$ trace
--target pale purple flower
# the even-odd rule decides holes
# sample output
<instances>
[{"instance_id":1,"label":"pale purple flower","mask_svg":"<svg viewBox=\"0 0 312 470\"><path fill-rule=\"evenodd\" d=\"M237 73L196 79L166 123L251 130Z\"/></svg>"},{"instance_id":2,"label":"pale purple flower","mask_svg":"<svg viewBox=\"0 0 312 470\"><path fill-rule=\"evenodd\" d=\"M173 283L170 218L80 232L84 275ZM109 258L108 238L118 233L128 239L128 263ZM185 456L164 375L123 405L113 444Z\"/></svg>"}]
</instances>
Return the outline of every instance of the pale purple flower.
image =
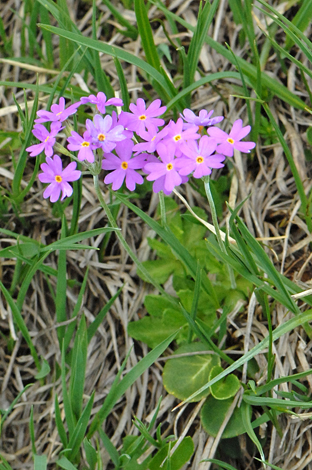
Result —
<instances>
[{"instance_id":1,"label":"pale purple flower","mask_svg":"<svg viewBox=\"0 0 312 470\"><path fill-rule=\"evenodd\" d=\"M176 148L180 150L181 146L184 142L192 140L196 140L200 138L200 136L197 132L198 130L198 126L193 126L183 131L183 120L180 118L175 122L171 120L167 126L168 132L167 136L165 137L163 141L165 144L172 143ZM181 155L178 151L177 156Z\"/></svg>"},{"instance_id":2,"label":"pale purple flower","mask_svg":"<svg viewBox=\"0 0 312 470\"><path fill-rule=\"evenodd\" d=\"M164 125L165 121L157 117L161 115L166 111L166 106L161 107L161 100L159 99L154 100L146 109L146 103L142 98L138 98L136 104L132 103L130 104L129 108L131 112L124 112L123 114L128 117L126 127L140 135L144 130L149 129L151 125L158 127Z\"/></svg>"},{"instance_id":3,"label":"pale purple flower","mask_svg":"<svg viewBox=\"0 0 312 470\"><path fill-rule=\"evenodd\" d=\"M53 147L56 141L55 137L58 133L63 128L60 122L58 121L52 123L50 132L41 124L35 124L32 133L37 139L41 141L41 143L32 145L25 150L30 152L30 156L33 157L38 155L44 151L47 157L51 157L53 154Z\"/></svg>"},{"instance_id":4,"label":"pale purple flower","mask_svg":"<svg viewBox=\"0 0 312 470\"><path fill-rule=\"evenodd\" d=\"M145 178L149 181L154 181L153 190L156 194L162 189L167 196L173 191L174 187L179 186L183 181L181 176L178 172L178 168L177 163L179 159L175 158L175 146L171 143L166 145L162 142L157 145L157 152L161 159L161 161L155 161L147 163L144 167L144 171L149 175Z\"/></svg>"},{"instance_id":5,"label":"pale purple flower","mask_svg":"<svg viewBox=\"0 0 312 470\"><path fill-rule=\"evenodd\" d=\"M178 159L179 173L181 175L189 175L193 172L193 177L198 178L211 174L211 168L221 168L225 165L221 164L225 159L224 155L217 154L211 155L216 151L217 144L215 140L205 135L197 142L193 140L183 145L181 149L184 155Z\"/></svg>"},{"instance_id":6,"label":"pale purple flower","mask_svg":"<svg viewBox=\"0 0 312 470\"><path fill-rule=\"evenodd\" d=\"M135 145L134 144L133 150L136 152L140 152L145 151L151 153L153 153L156 149L157 145L168 133L168 128L166 127L162 129L162 130L158 132L158 128L156 126L152 125L151 125L149 129L147 131L143 131L139 136L147 142L142 142Z\"/></svg>"},{"instance_id":7,"label":"pale purple flower","mask_svg":"<svg viewBox=\"0 0 312 470\"><path fill-rule=\"evenodd\" d=\"M111 117L112 115L112 127L117 127L115 126L120 125L124 127L124 129L123 134L127 137L125 138L131 139L133 136L133 132L129 130L126 129L127 126L126 126L128 118L126 117L126 113L122 111L121 112L121 113L117 115L118 114L114 111L113 110Z\"/></svg>"},{"instance_id":8,"label":"pale purple flower","mask_svg":"<svg viewBox=\"0 0 312 470\"><path fill-rule=\"evenodd\" d=\"M93 122L89 119L86 120L86 126L87 130L91 137L92 143L98 148L102 148L104 152L109 152L115 148L117 142L127 139L123 133L124 127L120 125L113 126L113 121L111 116L107 115L104 118L98 114L93 117Z\"/></svg>"},{"instance_id":9,"label":"pale purple flower","mask_svg":"<svg viewBox=\"0 0 312 470\"><path fill-rule=\"evenodd\" d=\"M214 111L207 112L207 110L200 110L199 114L197 117L194 112L186 108L180 116L186 121L183 126L183 129L187 129L195 125L200 128L205 127L212 126L222 121L225 118L222 116L218 116L212 119L211 117Z\"/></svg>"},{"instance_id":10,"label":"pale purple flower","mask_svg":"<svg viewBox=\"0 0 312 470\"><path fill-rule=\"evenodd\" d=\"M79 151L77 156L80 161L86 160L90 163L94 163L94 155L93 150L95 150L96 146L92 144L91 135L86 131L85 131L82 138L76 131L72 131L70 135L67 140L69 143L67 146L68 150L73 151Z\"/></svg>"},{"instance_id":11,"label":"pale purple flower","mask_svg":"<svg viewBox=\"0 0 312 470\"><path fill-rule=\"evenodd\" d=\"M63 171L62 166L62 160L57 154L53 158L47 157L46 159L46 163L41 164L41 168L43 172L38 175L39 180L43 183L49 183L43 194L43 198L50 198L50 202L57 202L62 191L62 200L66 197L71 196L73 192L73 188L68 184L79 179L81 175L80 171L76 170L77 162L71 162Z\"/></svg>"},{"instance_id":12,"label":"pale purple flower","mask_svg":"<svg viewBox=\"0 0 312 470\"><path fill-rule=\"evenodd\" d=\"M221 144L217 148L217 152L218 152L226 156L231 157L234 155L234 148L244 153L250 153L250 150L254 148L256 144L250 141L244 142L240 141L251 131L251 126L247 126L243 127L243 122L240 118L234 122L232 129L229 134L220 129L216 127L212 127L207 130L208 134L216 140L217 144Z\"/></svg>"},{"instance_id":13,"label":"pale purple flower","mask_svg":"<svg viewBox=\"0 0 312 470\"><path fill-rule=\"evenodd\" d=\"M106 96L103 92L99 92L96 96L92 94L87 97L82 97L79 101L83 104L91 103L96 105L99 112L103 114L105 114L106 110L106 106L114 105L115 106L123 106L123 102L122 99L118 98L111 98L107 100Z\"/></svg>"},{"instance_id":14,"label":"pale purple flower","mask_svg":"<svg viewBox=\"0 0 312 470\"><path fill-rule=\"evenodd\" d=\"M128 139L117 144L115 149L116 155L112 153L105 153L102 162L102 169L107 170L115 170L105 176L104 183L108 184L112 183L112 189L117 190L121 187L125 179L126 182L126 186L130 191L134 191L137 184L142 184L144 180L142 176L134 170L141 170L146 162L146 155L142 155L132 156L133 144L132 140Z\"/></svg>"},{"instance_id":15,"label":"pale purple flower","mask_svg":"<svg viewBox=\"0 0 312 470\"><path fill-rule=\"evenodd\" d=\"M65 108L65 98L61 97L58 104L53 104L51 107L51 111L41 110L37 112L38 118L33 122L39 123L59 121L62 122L68 118L68 117L76 112L81 103L79 102L73 104Z\"/></svg>"}]
</instances>

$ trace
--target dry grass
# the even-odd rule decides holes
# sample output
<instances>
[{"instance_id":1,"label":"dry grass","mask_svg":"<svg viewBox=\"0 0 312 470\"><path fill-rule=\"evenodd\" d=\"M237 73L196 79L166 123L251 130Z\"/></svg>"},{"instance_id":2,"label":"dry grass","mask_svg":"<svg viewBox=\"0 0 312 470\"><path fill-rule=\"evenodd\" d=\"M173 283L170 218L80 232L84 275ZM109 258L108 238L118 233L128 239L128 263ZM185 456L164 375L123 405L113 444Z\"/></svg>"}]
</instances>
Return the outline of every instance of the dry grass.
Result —
<instances>
[{"instance_id":1,"label":"dry grass","mask_svg":"<svg viewBox=\"0 0 312 470\"><path fill-rule=\"evenodd\" d=\"M276 266L290 278L307 288L311 277L310 234L298 213L300 204L291 172L279 144L262 147L258 145L254 161L236 153L229 200L233 207L249 195L241 213L250 232L265 242L267 252ZM96 390L94 413L99 409L126 354L133 345L133 341L127 334L127 323L145 314L141 304L149 289L136 275L132 263L113 237L102 260L95 251L68 252L68 277L81 281L87 265L90 269L83 310L88 320L92 321L104 304L125 283L124 289L89 346L85 394L87 398ZM33 406L37 453L47 455L51 465L57 458L61 447L54 421L54 396L61 393L61 383L50 373L44 386L34 379L36 368L20 333L15 331L10 310L4 299L0 299L0 372L1 379L0 408L5 410L26 384L32 384L4 423L0 444L2 454L15 469L32 467L29 421L30 410ZM122 437L139 433L131 422L134 416L146 421L150 420L160 395L164 396L159 415L165 435L174 433L178 438L187 427L197 449L191 463L184 468L206 470L210 464L199 461L213 456L219 440L209 437L200 426L196 405L188 405L180 412L170 412L177 402L163 390L161 375L164 362L160 359L129 389L106 421L105 430L116 446L120 446ZM267 438L264 447L267 460L287 470L312 469L312 438L310 417L304 414L301 420L285 414L280 419L282 438L271 425L261 427L260 433ZM45 277L38 271L31 284L22 313L39 354L49 362L52 372L60 361L53 304ZM22 213L19 220L11 209L5 220L0 221L2 226L45 243L56 240L60 226L60 220L53 216L51 205L42 199L42 189L38 180L22 207ZM311 122L308 115L275 99L270 104L272 112L287 129L286 137L308 194L312 186L309 179L311 168L305 163L303 150L306 146L305 131ZM311 345L302 328L283 336L274 346L276 358L275 378L310 369ZM233 312L229 317L229 334L244 352L268 335L267 325L253 295L243 313ZM216 115L223 114L232 122L239 117L246 118L246 107L242 101L232 96L234 83L221 82L213 89L208 85L199 89L193 96L193 109L214 108ZM126 208L121 208L118 221L127 240L139 258L145 261L151 254L145 238L150 234L146 226ZM0 80L35 83L38 72L39 84L50 83L55 79L54 72L20 63L15 64L1 57L0 62ZM238 31L229 12L227 0L221 1L210 35L221 43L228 42L237 56L246 56L246 50L238 45ZM83 197L78 229L82 231L102 226L107 223L105 215L98 204L91 179L83 179ZM119 26L103 3L97 2L102 15L98 37L143 57L140 41L131 41L117 32ZM13 99L23 102L23 92L19 89L1 86L0 91L0 128L6 131L23 131ZM21 21L11 9L22 14L24 1L10 0L1 4L0 11L8 36L12 36L15 58L21 57ZM308 99L294 68L290 66L286 77L281 70L276 55L271 55L267 69L303 99ZM90 35L91 9L89 3L67 0L73 19L84 34ZM232 65L205 45L201 55L200 66L205 73L231 69ZM198 1L168 1L169 8L191 23L195 23ZM142 94L142 78L135 66L125 65L125 73L133 101ZM243 436L239 439L243 450L241 461L229 460L238 469L260 469ZM9 189L14 170L9 152L1 153L0 184ZM102 65L118 92L119 85L113 61L109 56L102 56ZM4 259L1 266L0 278L6 285L10 285L15 261ZM272 314L274 328L288 320L288 313L284 307L274 304ZM147 352L147 346L136 343L130 354L127 371ZM188 185L184 194L190 204L206 207L206 202ZM261 354L256 359L260 368L259 381L264 383L267 364L265 355ZM150 215L154 215L157 201L154 197L139 202ZM76 305L78 290L68 289L68 312ZM82 76L75 74L73 83L87 91L93 81L85 83ZM167 42L162 29L154 23L156 43ZM113 468L107 453L103 452L103 469ZM187 46L190 35L181 29L179 37ZM103 236L89 240L90 246L100 246ZM33 165L31 160L24 176L25 181L29 180ZM56 269L56 258L50 254L48 264ZM134 14L130 11L124 15L134 23ZM1 248L11 242L2 235ZM161 14L151 7L151 19ZM258 29L257 43L265 39ZM29 102L33 100L32 91L26 91ZM7 346L8 335L17 340ZM289 384L284 384L281 389L289 392ZM297 60L306 61L298 52ZM225 208L224 223L229 215ZM40 96L42 104L48 98ZM55 49L59 43L55 37ZM122 12L122 3L117 4Z\"/></svg>"}]
</instances>

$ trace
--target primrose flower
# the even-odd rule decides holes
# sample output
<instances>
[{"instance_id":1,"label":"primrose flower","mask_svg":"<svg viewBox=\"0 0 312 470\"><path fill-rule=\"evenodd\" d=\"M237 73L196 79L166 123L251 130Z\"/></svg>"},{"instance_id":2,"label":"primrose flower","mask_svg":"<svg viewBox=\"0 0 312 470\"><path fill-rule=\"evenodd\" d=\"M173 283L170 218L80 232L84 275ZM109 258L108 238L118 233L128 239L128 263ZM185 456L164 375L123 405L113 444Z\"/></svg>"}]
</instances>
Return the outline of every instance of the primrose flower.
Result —
<instances>
[{"instance_id":1,"label":"primrose flower","mask_svg":"<svg viewBox=\"0 0 312 470\"><path fill-rule=\"evenodd\" d=\"M51 157L53 154L53 147L56 141L55 137L58 133L63 128L60 122L58 121L52 123L50 132L41 124L35 124L32 133L37 139L41 141L41 143L32 145L25 150L30 152L30 156L33 157L38 155L44 151L47 157Z\"/></svg>"},{"instance_id":2,"label":"primrose flower","mask_svg":"<svg viewBox=\"0 0 312 470\"><path fill-rule=\"evenodd\" d=\"M149 162L145 165L143 170L149 175L145 178L149 181L154 181L153 190L156 194L162 189L167 196L173 191L174 187L178 186L184 181L178 172L179 167L177 163L180 159L175 158L175 147L173 143L165 144L162 142L157 145L157 152L162 161L155 162Z\"/></svg>"},{"instance_id":3,"label":"primrose flower","mask_svg":"<svg viewBox=\"0 0 312 470\"><path fill-rule=\"evenodd\" d=\"M99 112L103 114L105 114L106 110L106 106L114 105L115 106L123 106L123 102L122 99L118 98L111 98L107 100L106 96L103 92L99 92L96 96L92 94L87 97L83 97L80 99L80 103L84 104L91 103L96 105Z\"/></svg>"},{"instance_id":4,"label":"primrose flower","mask_svg":"<svg viewBox=\"0 0 312 470\"><path fill-rule=\"evenodd\" d=\"M139 155L132 157L133 144L132 140L128 139L117 144L115 149L116 155L109 153L105 153L102 162L102 169L107 170L114 170L105 177L104 183L108 184L112 183L112 190L118 190L122 185L125 179L126 181L126 186L130 191L134 191L137 184L142 184L144 181L142 176L135 171L136 170L142 169L146 161L146 155Z\"/></svg>"},{"instance_id":5,"label":"primrose flower","mask_svg":"<svg viewBox=\"0 0 312 470\"><path fill-rule=\"evenodd\" d=\"M73 104L69 106L65 109L65 98L61 97L58 104L53 104L51 107L51 111L41 110L37 112L38 118L33 122L38 123L51 122L58 121L62 122L68 118L68 117L76 112L81 103L79 102Z\"/></svg>"},{"instance_id":6,"label":"primrose flower","mask_svg":"<svg viewBox=\"0 0 312 470\"><path fill-rule=\"evenodd\" d=\"M91 137L92 143L98 148L102 148L104 152L109 152L115 148L117 142L126 139L126 136L123 134L124 128L122 125L113 126L113 121L111 116L107 115L104 118L98 114L93 117L93 122L89 119L86 120L86 127L88 132Z\"/></svg>"},{"instance_id":7,"label":"primrose flower","mask_svg":"<svg viewBox=\"0 0 312 470\"><path fill-rule=\"evenodd\" d=\"M68 196L72 196L73 189L68 182L75 181L79 179L81 175L80 171L76 170L77 162L71 162L63 171L62 166L62 160L57 154L53 158L47 157L46 159L46 163L41 164L41 168L43 172L38 175L39 180L43 183L49 183L43 194L43 198L50 198L50 202L56 202L58 199L62 191L62 196L61 200Z\"/></svg>"},{"instance_id":8,"label":"primrose flower","mask_svg":"<svg viewBox=\"0 0 312 470\"><path fill-rule=\"evenodd\" d=\"M72 131L70 137L66 140L70 143L67 146L68 150L73 151L78 151L78 159L81 161L87 160L90 164L94 162L94 157L93 150L96 149L96 146L92 144L91 135L86 131L85 131L82 138L76 131Z\"/></svg>"},{"instance_id":9,"label":"primrose flower","mask_svg":"<svg viewBox=\"0 0 312 470\"><path fill-rule=\"evenodd\" d=\"M200 128L205 127L212 126L222 121L224 118L223 116L219 116L210 119L214 111L212 109L209 113L205 110L200 110L199 114L197 117L194 112L189 109L184 109L183 114L179 115L186 121L183 126L183 129L187 129L192 126L196 125Z\"/></svg>"},{"instance_id":10,"label":"primrose flower","mask_svg":"<svg viewBox=\"0 0 312 470\"><path fill-rule=\"evenodd\" d=\"M225 165L221 164L225 159L224 155L217 154L211 155L216 151L217 144L215 140L205 135L197 142L193 140L182 146L182 151L185 156L180 157L178 162L180 167L179 174L182 175L188 175L193 172L193 177L198 178L211 174L211 168L221 168Z\"/></svg>"},{"instance_id":11,"label":"primrose flower","mask_svg":"<svg viewBox=\"0 0 312 470\"><path fill-rule=\"evenodd\" d=\"M158 128L156 126L152 125L151 125L149 129L146 132L145 130L140 134L141 138L145 140L147 142L142 142L134 145L133 150L136 152L147 151L145 152L153 153L156 149L157 145L168 133L168 128L166 127L162 129L162 130L158 132Z\"/></svg>"},{"instance_id":12,"label":"primrose flower","mask_svg":"<svg viewBox=\"0 0 312 470\"><path fill-rule=\"evenodd\" d=\"M175 124L175 122L171 120L166 127L168 129L168 133L163 142L167 144L171 142L176 148L180 149L182 144L187 141L200 139L200 135L197 132L199 126L193 126L183 131L183 121L180 117Z\"/></svg>"},{"instance_id":13,"label":"primrose flower","mask_svg":"<svg viewBox=\"0 0 312 470\"><path fill-rule=\"evenodd\" d=\"M142 98L138 98L136 104L132 103L130 104L129 108L131 112L124 112L123 114L127 116L127 123L126 127L130 130L135 131L140 137L143 130L149 129L151 125L158 127L164 125L165 121L157 117L161 115L166 111L166 106L161 107L161 100L159 99L154 100L146 109L146 103Z\"/></svg>"},{"instance_id":14,"label":"primrose flower","mask_svg":"<svg viewBox=\"0 0 312 470\"><path fill-rule=\"evenodd\" d=\"M216 140L217 144L221 144L217 148L218 152L226 156L231 157L234 155L234 149L238 150L245 153L250 153L250 150L254 148L256 144L253 142L240 142L251 130L251 126L247 126L243 127L243 122L240 118L234 122L232 129L229 134L220 129L216 127L212 127L207 130L208 134Z\"/></svg>"}]
</instances>

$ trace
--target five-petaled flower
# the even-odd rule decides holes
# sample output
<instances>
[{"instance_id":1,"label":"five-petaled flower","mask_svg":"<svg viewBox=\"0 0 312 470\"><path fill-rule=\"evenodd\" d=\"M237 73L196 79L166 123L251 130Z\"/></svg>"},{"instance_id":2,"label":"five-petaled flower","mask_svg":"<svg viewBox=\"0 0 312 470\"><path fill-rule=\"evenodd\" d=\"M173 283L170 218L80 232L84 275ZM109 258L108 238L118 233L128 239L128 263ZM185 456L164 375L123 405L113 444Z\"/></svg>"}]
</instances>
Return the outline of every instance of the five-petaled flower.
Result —
<instances>
[{"instance_id":1,"label":"five-petaled flower","mask_svg":"<svg viewBox=\"0 0 312 470\"><path fill-rule=\"evenodd\" d=\"M159 118L166 110L166 106L161 107L161 100L159 99L154 100L146 109L146 103L142 98L138 98L136 104L132 103L130 104L129 108L131 112L123 112L121 113L127 117L127 123L126 125L127 129L134 131L140 136L143 131L149 129L151 125L157 127L164 125L165 121Z\"/></svg>"},{"instance_id":2,"label":"five-petaled flower","mask_svg":"<svg viewBox=\"0 0 312 470\"><path fill-rule=\"evenodd\" d=\"M228 157L232 157L234 154L234 149L238 150L245 153L250 153L250 150L254 148L256 144L254 142L248 141L240 142L251 130L251 126L247 126L243 127L243 121L239 119L235 121L229 134L218 128L214 127L208 128L208 134L215 139L218 144L217 151L222 154Z\"/></svg>"},{"instance_id":3,"label":"five-petaled flower","mask_svg":"<svg viewBox=\"0 0 312 470\"><path fill-rule=\"evenodd\" d=\"M193 140L183 145L182 150L184 156L179 158L179 165L181 169L179 171L180 175L190 175L193 171L193 178L200 178L211 174L211 168L221 168L225 165L221 164L225 160L225 156L220 154L212 154L216 151L217 144L215 140L205 135L198 142Z\"/></svg>"},{"instance_id":4,"label":"five-petaled flower","mask_svg":"<svg viewBox=\"0 0 312 470\"><path fill-rule=\"evenodd\" d=\"M62 160L57 154L53 158L47 157L45 163L41 164L41 168L43 172L38 175L39 180L43 183L49 183L43 194L43 198L50 198L50 202L57 202L62 191L61 200L72 195L73 189L69 183L79 179L81 175L81 171L76 170L77 162L71 162L63 171L62 164Z\"/></svg>"},{"instance_id":5,"label":"five-petaled flower","mask_svg":"<svg viewBox=\"0 0 312 470\"><path fill-rule=\"evenodd\" d=\"M32 133L37 139L41 141L41 143L33 145L25 149L30 152L30 156L33 157L38 155L44 151L47 157L51 157L53 154L53 147L56 141L55 137L58 133L63 128L60 122L59 121L55 122L52 122L50 132L41 124L35 124Z\"/></svg>"},{"instance_id":6,"label":"five-petaled flower","mask_svg":"<svg viewBox=\"0 0 312 470\"><path fill-rule=\"evenodd\" d=\"M86 120L86 127L89 134L91 136L92 142L97 148L101 148L105 152L110 152L116 147L116 143L126 139L126 136L123 134L124 128L122 125L113 126L113 121L111 116L107 115L104 118L98 114L93 117L93 122L89 119Z\"/></svg>"},{"instance_id":7,"label":"five-petaled flower","mask_svg":"<svg viewBox=\"0 0 312 470\"><path fill-rule=\"evenodd\" d=\"M104 183L108 184L112 183L112 189L117 190L121 187L125 179L126 182L126 186L130 191L134 191L137 184L142 184L144 181L142 176L134 170L141 170L146 162L146 155L142 154L132 157L133 143L130 139L124 141L117 144L115 149L116 155L112 153L104 153L104 158L102 161L102 169L107 170L115 170L105 176Z\"/></svg>"},{"instance_id":8,"label":"five-petaled flower","mask_svg":"<svg viewBox=\"0 0 312 470\"><path fill-rule=\"evenodd\" d=\"M95 104L97 108L100 113L105 114L106 110L106 106L114 105L115 106L123 106L123 102L122 99L118 98L111 98L107 100L106 96L103 92L99 92L96 96L92 94L87 97L83 97L80 99L80 103L83 104L89 104L87 103Z\"/></svg>"},{"instance_id":9,"label":"five-petaled flower","mask_svg":"<svg viewBox=\"0 0 312 470\"><path fill-rule=\"evenodd\" d=\"M80 102L75 103L65 108L65 98L61 97L58 104L53 104L51 107L51 111L41 110L36 113L40 118L35 119L35 123L39 123L59 121L62 122L68 118L72 114L76 113L77 109L80 105Z\"/></svg>"},{"instance_id":10,"label":"five-petaled flower","mask_svg":"<svg viewBox=\"0 0 312 470\"><path fill-rule=\"evenodd\" d=\"M92 144L92 140L90 135L87 130L84 133L82 138L76 131L72 131L70 137L66 140L70 143L67 146L68 150L73 151L78 151L78 159L81 161L87 160L90 164L94 162L94 155L93 150L96 149L96 146Z\"/></svg>"},{"instance_id":11,"label":"five-petaled flower","mask_svg":"<svg viewBox=\"0 0 312 470\"><path fill-rule=\"evenodd\" d=\"M225 118L222 116L218 116L211 118L214 111L207 112L207 110L200 110L199 114L197 117L194 112L187 108L179 115L183 118L184 122L183 129L187 129L190 127L195 125L199 127L199 131L204 127L212 126L222 121Z\"/></svg>"}]
</instances>

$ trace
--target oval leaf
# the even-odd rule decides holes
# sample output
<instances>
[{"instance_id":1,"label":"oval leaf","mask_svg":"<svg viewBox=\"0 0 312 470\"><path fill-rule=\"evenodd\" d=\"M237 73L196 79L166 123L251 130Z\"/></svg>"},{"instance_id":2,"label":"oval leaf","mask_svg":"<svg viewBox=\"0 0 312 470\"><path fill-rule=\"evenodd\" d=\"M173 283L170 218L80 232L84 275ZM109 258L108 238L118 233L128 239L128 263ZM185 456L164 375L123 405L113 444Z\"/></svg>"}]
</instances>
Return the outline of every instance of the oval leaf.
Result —
<instances>
[{"instance_id":1,"label":"oval leaf","mask_svg":"<svg viewBox=\"0 0 312 470\"><path fill-rule=\"evenodd\" d=\"M186 399L208 382L210 372L213 367L220 364L220 358L216 355L205 354L201 355L192 355L168 360L168 361L165 365L163 373L163 383L167 392L182 400ZM175 354L181 354L198 352L207 350L206 346L198 342L196 343L186 344L182 346L175 351ZM192 401L200 401L201 399L209 394L209 388L199 395Z\"/></svg>"},{"instance_id":2,"label":"oval leaf","mask_svg":"<svg viewBox=\"0 0 312 470\"><path fill-rule=\"evenodd\" d=\"M239 380L234 374L230 374L211 386L210 389L211 393L216 399L220 400L224 400L235 396L241 385ZM211 371L209 377L209 381L211 380L219 374L225 370L220 366L215 366Z\"/></svg>"},{"instance_id":3,"label":"oval leaf","mask_svg":"<svg viewBox=\"0 0 312 470\"><path fill-rule=\"evenodd\" d=\"M213 396L209 396L201 410L201 423L206 432L213 437L216 437L219 430L226 416L233 401L232 397L225 400L216 400ZM229 421L222 435L222 438L231 438L242 434L246 432L243 422L240 408L236 408ZM249 415L251 420L251 407L249 407Z\"/></svg>"}]
</instances>

